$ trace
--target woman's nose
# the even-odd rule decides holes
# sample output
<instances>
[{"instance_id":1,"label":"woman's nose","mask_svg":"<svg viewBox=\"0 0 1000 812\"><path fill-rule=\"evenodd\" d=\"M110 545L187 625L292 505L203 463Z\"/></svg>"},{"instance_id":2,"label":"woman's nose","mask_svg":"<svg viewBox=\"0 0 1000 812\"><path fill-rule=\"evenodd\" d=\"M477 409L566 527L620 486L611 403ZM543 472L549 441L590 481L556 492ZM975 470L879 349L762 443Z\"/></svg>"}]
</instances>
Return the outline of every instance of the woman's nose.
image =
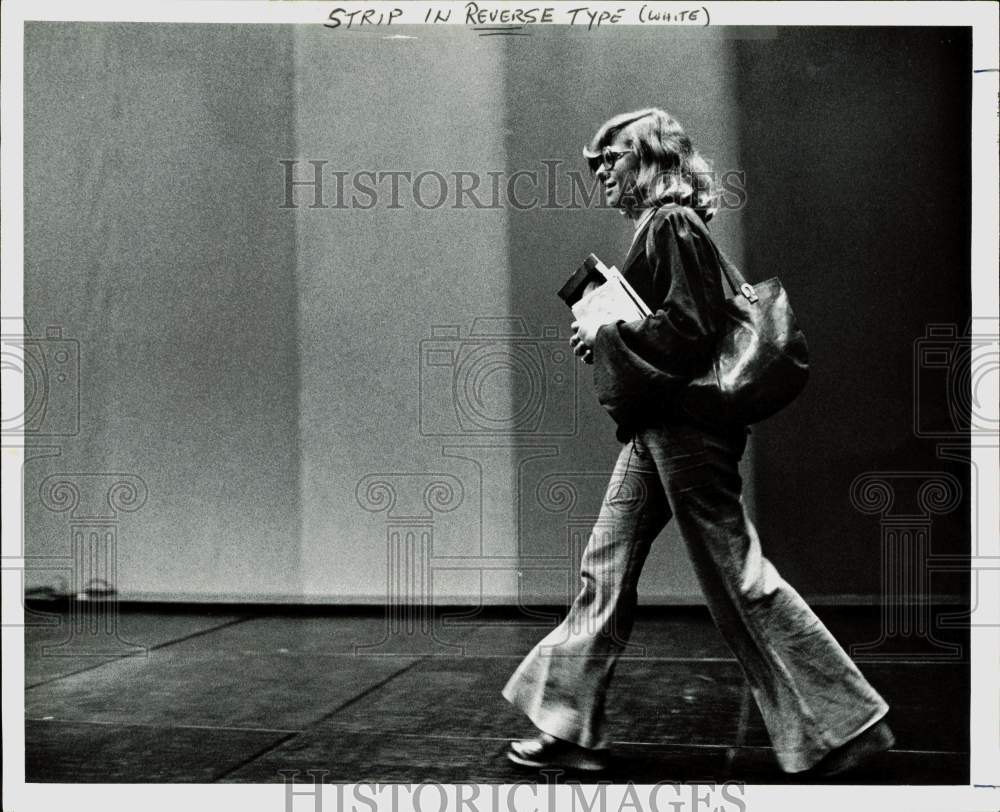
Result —
<instances>
[{"instance_id":1,"label":"woman's nose","mask_svg":"<svg viewBox=\"0 0 1000 812\"><path fill-rule=\"evenodd\" d=\"M609 173L607 168L603 163L598 169L595 174L595 176L599 182L603 183L609 175Z\"/></svg>"}]
</instances>

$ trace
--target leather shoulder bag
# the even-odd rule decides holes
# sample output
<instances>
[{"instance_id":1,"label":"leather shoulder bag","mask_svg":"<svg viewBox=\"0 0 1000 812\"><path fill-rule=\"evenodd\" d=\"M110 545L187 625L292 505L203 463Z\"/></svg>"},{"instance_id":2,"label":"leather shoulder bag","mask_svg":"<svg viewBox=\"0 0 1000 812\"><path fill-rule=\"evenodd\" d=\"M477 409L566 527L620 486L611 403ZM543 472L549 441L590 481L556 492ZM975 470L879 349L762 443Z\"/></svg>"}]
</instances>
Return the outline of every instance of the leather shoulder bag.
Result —
<instances>
[{"instance_id":1,"label":"leather shoulder bag","mask_svg":"<svg viewBox=\"0 0 1000 812\"><path fill-rule=\"evenodd\" d=\"M798 325L784 288L776 276L752 286L716 246L723 274L734 295L725 301L724 321L710 368L701 376L691 381L681 395L681 407L694 417L722 424L753 424L772 416L793 401L805 386L809 373L808 350L804 335Z\"/></svg>"}]
</instances>

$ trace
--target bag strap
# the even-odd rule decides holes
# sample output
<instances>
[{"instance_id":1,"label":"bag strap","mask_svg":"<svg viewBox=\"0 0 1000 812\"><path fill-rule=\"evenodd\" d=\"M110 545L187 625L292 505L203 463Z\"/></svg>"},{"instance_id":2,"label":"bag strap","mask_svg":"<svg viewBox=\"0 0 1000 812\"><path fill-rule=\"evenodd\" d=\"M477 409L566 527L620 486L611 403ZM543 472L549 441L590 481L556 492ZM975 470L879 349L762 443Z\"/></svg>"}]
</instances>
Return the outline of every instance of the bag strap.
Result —
<instances>
[{"instance_id":1,"label":"bag strap","mask_svg":"<svg viewBox=\"0 0 1000 812\"><path fill-rule=\"evenodd\" d=\"M759 300L753 286L745 278L738 269L721 250L698 217L698 229L714 249L724 276L730 287L734 297L741 294L752 304ZM646 239L646 251L648 259L649 240L652 232L647 230Z\"/></svg>"},{"instance_id":2,"label":"bag strap","mask_svg":"<svg viewBox=\"0 0 1000 812\"><path fill-rule=\"evenodd\" d=\"M758 297L752 285L746 281L746 280L738 269L712 240L711 242L720 261L720 266L726 279L729 284L734 296L741 293L751 304L758 301Z\"/></svg>"}]
</instances>

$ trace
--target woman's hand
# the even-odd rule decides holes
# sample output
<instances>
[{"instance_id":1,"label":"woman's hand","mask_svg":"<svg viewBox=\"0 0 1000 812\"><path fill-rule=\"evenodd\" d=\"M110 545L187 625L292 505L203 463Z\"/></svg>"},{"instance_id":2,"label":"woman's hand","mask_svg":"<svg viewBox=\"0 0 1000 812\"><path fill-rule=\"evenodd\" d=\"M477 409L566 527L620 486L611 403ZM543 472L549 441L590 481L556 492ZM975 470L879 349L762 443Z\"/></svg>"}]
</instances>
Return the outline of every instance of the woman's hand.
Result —
<instances>
[{"instance_id":1,"label":"woman's hand","mask_svg":"<svg viewBox=\"0 0 1000 812\"><path fill-rule=\"evenodd\" d=\"M602 324L597 318L591 317L572 322L570 326L573 331L570 341L571 346L575 354L586 363L593 363L593 345L596 338L597 331Z\"/></svg>"}]
</instances>

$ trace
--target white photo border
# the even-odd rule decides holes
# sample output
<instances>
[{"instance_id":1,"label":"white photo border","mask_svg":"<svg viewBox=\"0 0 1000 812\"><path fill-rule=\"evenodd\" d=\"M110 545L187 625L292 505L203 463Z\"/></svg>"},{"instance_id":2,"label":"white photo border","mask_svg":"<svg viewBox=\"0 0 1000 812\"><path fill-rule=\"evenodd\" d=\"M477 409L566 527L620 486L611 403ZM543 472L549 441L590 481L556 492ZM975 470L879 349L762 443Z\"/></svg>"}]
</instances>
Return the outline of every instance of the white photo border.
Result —
<instances>
[{"instance_id":1,"label":"white photo border","mask_svg":"<svg viewBox=\"0 0 1000 812\"><path fill-rule=\"evenodd\" d=\"M972 84L972 318L998 317L998 176L998 4L990 2L708 2L700 7L715 26L970 26L972 31L974 77ZM991 446L979 460L981 477L971 519L978 531L980 568L969 572L979 599L972 617L970 767L969 787L747 786L744 798L748 810L800 809L833 810L896 807L911 810L994 810L1000 807L1000 608L1000 558L997 453ZM2 236L2 305L4 317L23 314L23 68L24 22L33 20L301 24L325 24L333 8L371 9L380 14L402 7L398 24L421 24L428 7L455 9L451 24L462 25L465 2L277 2L273 0L184 2L32 2L8 0L2 4ZM24 646L21 578L23 566L21 477L23 448L2 448L3 571L3 777L5 810L142 808L160 810L222 808L274 812L290 809L284 785L24 784ZM558 14L585 5L594 11L628 9L622 24L634 22L641 3L625 0L615 3L541 2L537 3L481 2L481 6L516 8L552 7ZM485 785L479 798L498 797L528 808L546 809L547 800L530 794L492 796ZM23 412L23 390L10 386L3 392L4 414ZM630 808L625 787L611 787L607 795L608 806ZM569 787L557 787L554 797L569 804ZM324 787L324 801L337 810L332 787ZM313 809L311 798L297 799L294 809ZM664 6L689 8L679 3L660 3Z\"/></svg>"}]
</instances>

